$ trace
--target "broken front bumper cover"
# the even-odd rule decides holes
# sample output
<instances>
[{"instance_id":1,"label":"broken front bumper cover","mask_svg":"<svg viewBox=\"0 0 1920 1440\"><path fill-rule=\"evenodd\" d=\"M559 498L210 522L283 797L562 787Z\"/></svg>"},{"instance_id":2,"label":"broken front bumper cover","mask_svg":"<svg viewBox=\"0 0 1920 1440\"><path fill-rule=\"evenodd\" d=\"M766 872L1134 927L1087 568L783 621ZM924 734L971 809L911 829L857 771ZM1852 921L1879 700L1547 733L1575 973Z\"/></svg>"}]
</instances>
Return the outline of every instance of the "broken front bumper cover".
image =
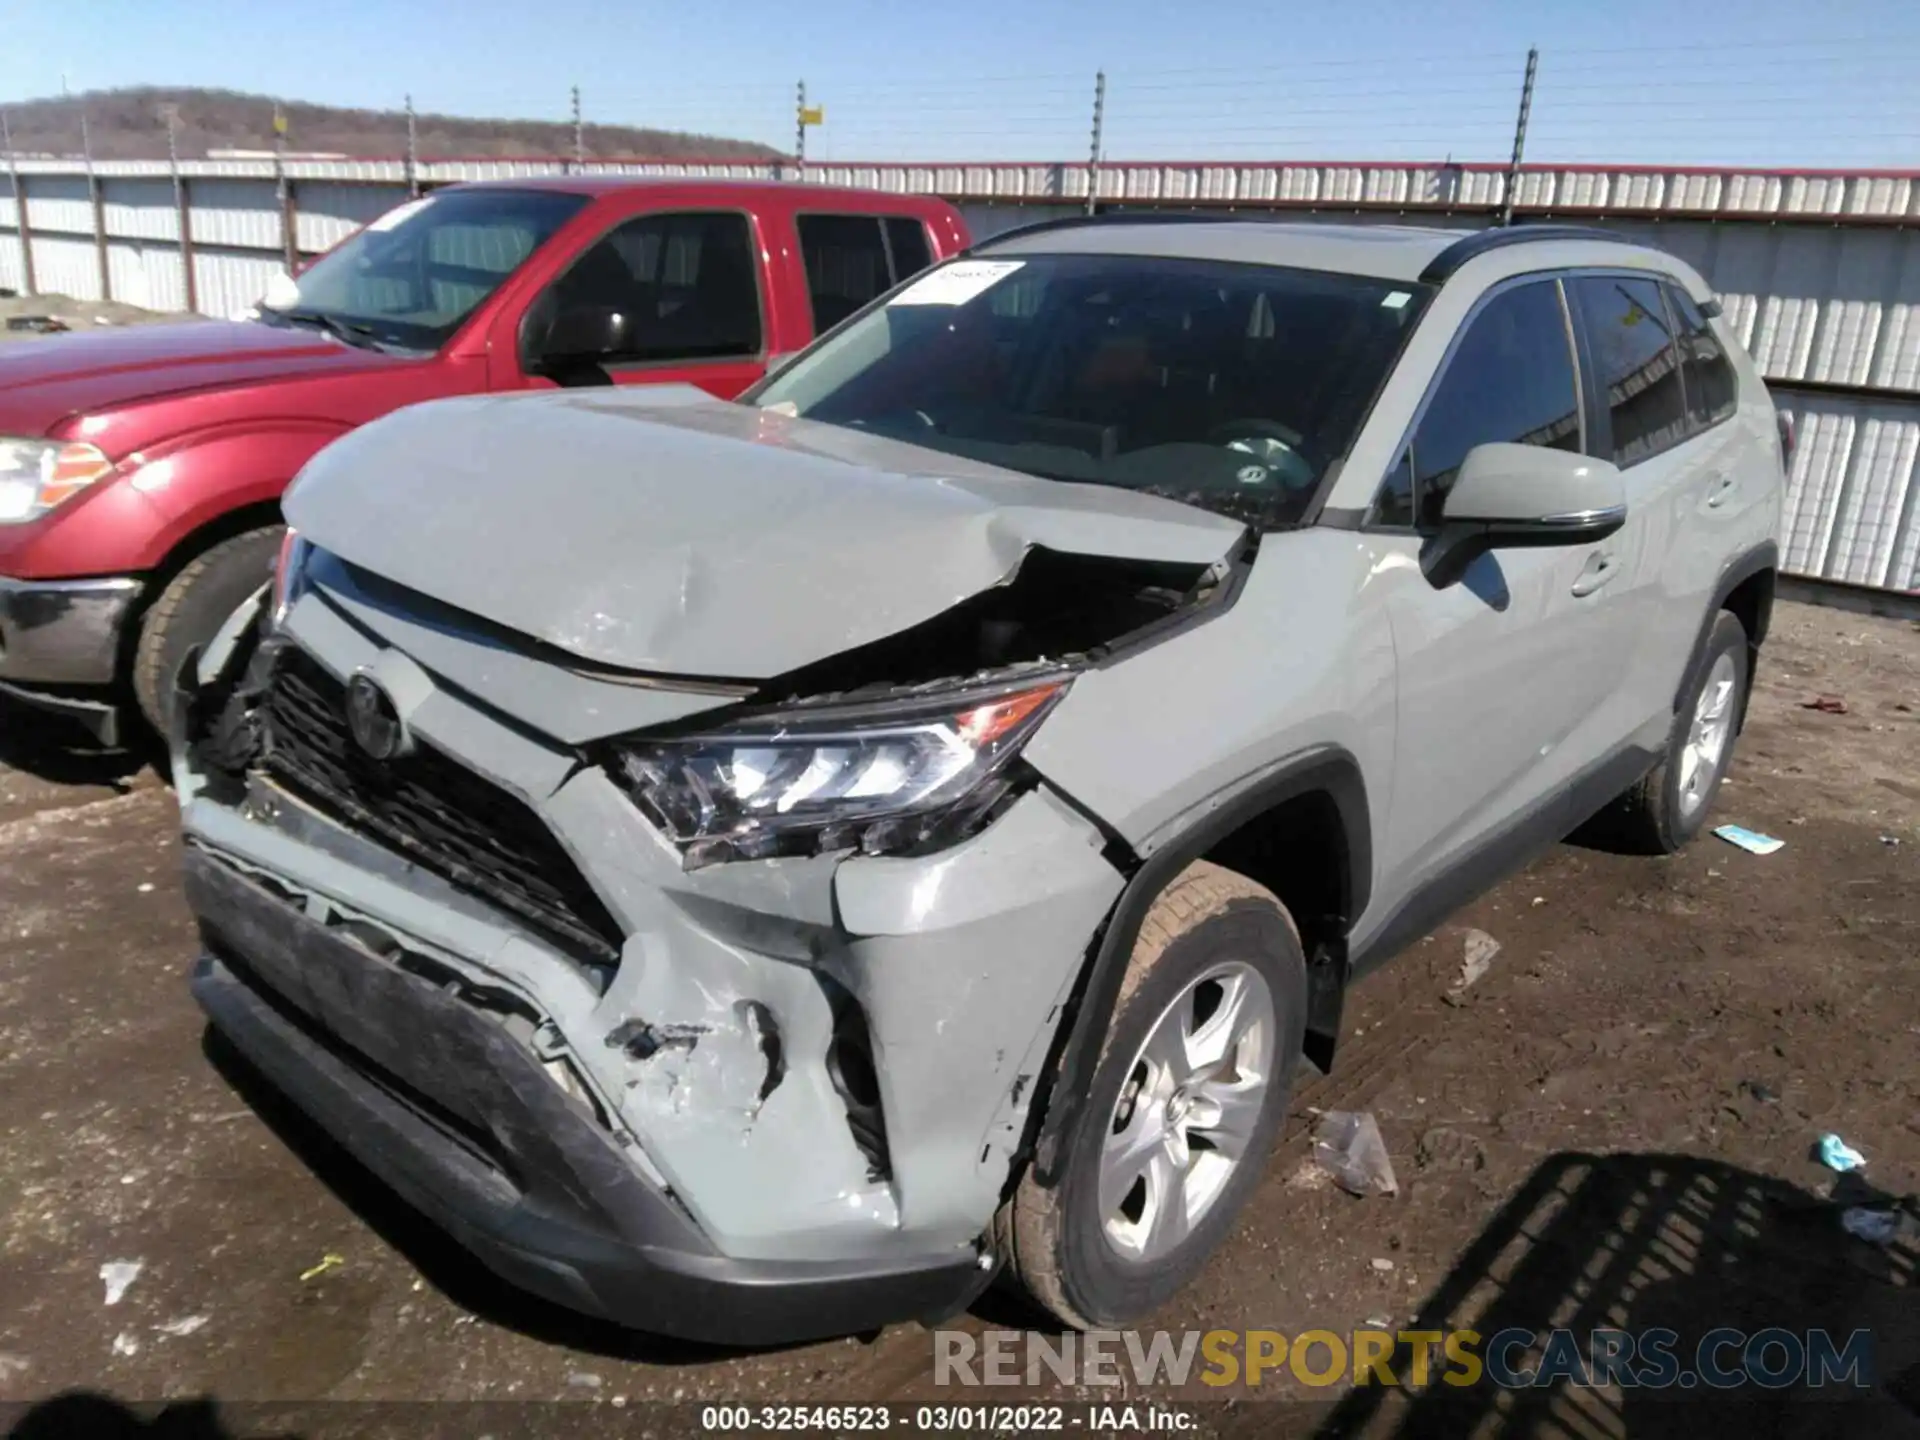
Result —
<instances>
[{"instance_id":1,"label":"broken front bumper cover","mask_svg":"<svg viewBox=\"0 0 1920 1440\"><path fill-rule=\"evenodd\" d=\"M760 1345L850 1333L901 1320L942 1318L962 1310L991 1278L971 1252L879 1268L854 1262L740 1260L721 1255L672 1199L640 1177L612 1137L562 1092L500 1026L423 979L387 963L203 852L186 858L187 898L201 921L207 949L195 967L192 992L215 1026L247 1060L380 1178L505 1280L574 1310L655 1333L714 1343Z\"/></svg>"}]
</instances>

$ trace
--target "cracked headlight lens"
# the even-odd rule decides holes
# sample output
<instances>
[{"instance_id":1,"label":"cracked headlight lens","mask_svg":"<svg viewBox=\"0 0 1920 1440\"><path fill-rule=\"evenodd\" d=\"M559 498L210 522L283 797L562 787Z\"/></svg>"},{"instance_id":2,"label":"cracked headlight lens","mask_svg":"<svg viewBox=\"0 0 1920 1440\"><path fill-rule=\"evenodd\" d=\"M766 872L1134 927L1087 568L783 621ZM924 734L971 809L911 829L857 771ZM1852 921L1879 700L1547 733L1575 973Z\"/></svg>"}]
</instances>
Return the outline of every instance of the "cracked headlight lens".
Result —
<instances>
[{"instance_id":1,"label":"cracked headlight lens","mask_svg":"<svg viewBox=\"0 0 1920 1440\"><path fill-rule=\"evenodd\" d=\"M615 772L644 812L682 850L687 868L727 860L856 849L868 854L903 853L953 842L989 814L1010 788L1008 765L1069 685L1065 677L910 701L868 705L801 707L753 717L725 729L680 737L620 742Z\"/></svg>"},{"instance_id":2,"label":"cracked headlight lens","mask_svg":"<svg viewBox=\"0 0 1920 1440\"><path fill-rule=\"evenodd\" d=\"M33 521L108 474L114 469L104 453L91 444L0 437L0 524L21 524Z\"/></svg>"}]
</instances>

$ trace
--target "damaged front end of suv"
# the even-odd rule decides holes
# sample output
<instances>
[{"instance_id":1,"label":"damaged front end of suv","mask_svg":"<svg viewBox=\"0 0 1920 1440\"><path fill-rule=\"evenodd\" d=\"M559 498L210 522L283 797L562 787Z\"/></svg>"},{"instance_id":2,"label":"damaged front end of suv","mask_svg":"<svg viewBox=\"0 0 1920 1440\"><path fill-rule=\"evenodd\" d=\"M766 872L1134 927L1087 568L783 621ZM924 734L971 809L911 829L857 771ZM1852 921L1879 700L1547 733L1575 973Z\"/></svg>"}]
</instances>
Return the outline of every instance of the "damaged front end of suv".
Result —
<instances>
[{"instance_id":1,"label":"damaged front end of suv","mask_svg":"<svg viewBox=\"0 0 1920 1440\"><path fill-rule=\"evenodd\" d=\"M1227 608L1256 543L1239 521L1148 495L1057 484L878 437L670 391L641 397L603 393L423 406L369 426L321 455L287 497L291 539L272 588L188 667L174 726L189 896L205 937L193 990L220 1033L394 1188L510 1281L577 1309L661 1333L747 1344L835 1333L961 1309L992 1276L988 1230L1017 1166L1089 952L1127 882L1127 847L1022 758L1028 741L1072 700L1077 677Z\"/></svg>"}]
</instances>

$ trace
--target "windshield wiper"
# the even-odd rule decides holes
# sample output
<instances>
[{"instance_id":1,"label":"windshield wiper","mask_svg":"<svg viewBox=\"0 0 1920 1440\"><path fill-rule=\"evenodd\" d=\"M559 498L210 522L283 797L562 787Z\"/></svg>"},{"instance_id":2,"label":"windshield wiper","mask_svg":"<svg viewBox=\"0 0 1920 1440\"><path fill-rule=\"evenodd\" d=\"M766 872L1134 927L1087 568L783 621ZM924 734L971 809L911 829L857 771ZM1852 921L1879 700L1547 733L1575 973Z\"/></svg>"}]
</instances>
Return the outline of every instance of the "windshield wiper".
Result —
<instances>
[{"instance_id":1,"label":"windshield wiper","mask_svg":"<svg viewBox=\"0 0 1920 1440\"><path fill-rule=\"evenodd\" d=\"M289 324L320 330L346 343L362 348L381 349L381 343L371 325L344 321L322 312L310 310L279 310L261 306L261 313L272 316Z\"/></svg>"}]
</instances>

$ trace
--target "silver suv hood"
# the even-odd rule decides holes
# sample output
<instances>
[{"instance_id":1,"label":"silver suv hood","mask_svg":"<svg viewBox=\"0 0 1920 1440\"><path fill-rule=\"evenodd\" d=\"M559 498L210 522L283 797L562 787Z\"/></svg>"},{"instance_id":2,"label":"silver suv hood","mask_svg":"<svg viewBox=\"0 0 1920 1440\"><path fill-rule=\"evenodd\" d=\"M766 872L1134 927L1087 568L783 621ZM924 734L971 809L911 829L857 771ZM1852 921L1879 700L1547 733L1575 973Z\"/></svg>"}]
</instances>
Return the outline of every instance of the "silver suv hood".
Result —
<instances>
[{"instance_id":1,"label":"silver suv hood","mask_svg":"<svg viewBox=\"0 0 1920 1440\"><path fill-rule=\"evenodd\" d=\"M396 412L333 443L307 466L284 500L288 521L314 544L393 582L601 665L655 673L750 680L768 678L909 628L1011 577L1030 548L1200 566L1224 557L1245 528L1238 522L1155 496L1031 477L917 447L724 402L681 388L482 397L433 402Z\"/></svg>"}]
</instances>

